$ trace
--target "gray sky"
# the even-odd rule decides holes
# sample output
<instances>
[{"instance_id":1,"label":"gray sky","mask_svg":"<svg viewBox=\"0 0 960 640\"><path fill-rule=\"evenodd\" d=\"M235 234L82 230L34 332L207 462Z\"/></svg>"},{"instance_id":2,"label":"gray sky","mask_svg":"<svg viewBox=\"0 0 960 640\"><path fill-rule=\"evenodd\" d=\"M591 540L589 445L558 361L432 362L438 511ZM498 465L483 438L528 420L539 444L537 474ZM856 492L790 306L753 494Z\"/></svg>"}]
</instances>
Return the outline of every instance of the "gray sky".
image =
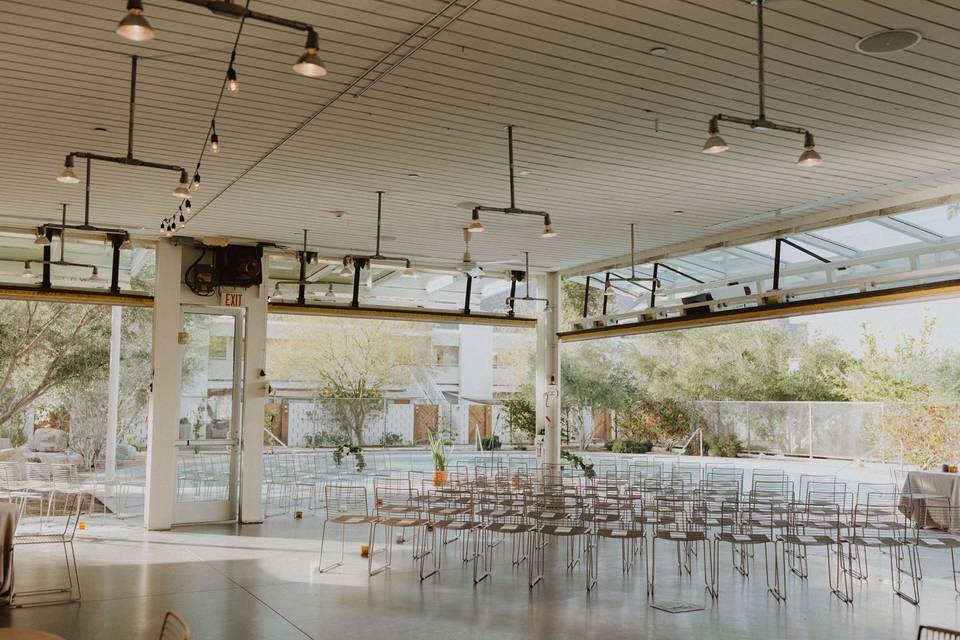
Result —
<instances>
[{"instance_id":1,"label":"gray sky","mask_svg":"<svg viewBox=\"0 0 960 640\"><path fill-rule=\"evenodd\" d=\"M842 348L858 356L862 354L860 341L861 325L865 323L869 331L880 336L880 347L890 353L900 341L899 336L906 334L918 335L925 317L930 317L936 320L930 343L935 348L957 350L958 320L960 316L960 298L906 304L877 308L846 311L792 318L791 324L806 324L811 331L836 338Z\"/></svg>"}]
</instances>

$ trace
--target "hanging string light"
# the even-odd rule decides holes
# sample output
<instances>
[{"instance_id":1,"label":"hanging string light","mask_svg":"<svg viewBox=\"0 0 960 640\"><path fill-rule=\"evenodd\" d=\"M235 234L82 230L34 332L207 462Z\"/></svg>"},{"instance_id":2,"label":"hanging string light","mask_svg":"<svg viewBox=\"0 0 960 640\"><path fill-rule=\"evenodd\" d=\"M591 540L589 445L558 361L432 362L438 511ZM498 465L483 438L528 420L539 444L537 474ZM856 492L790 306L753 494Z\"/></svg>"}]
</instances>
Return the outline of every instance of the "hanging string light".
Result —
<instances>
[{"instance_id":1,"label":"hanging string light","mask_svg":"<svg viewBox=\"0 0 960 640\"><path fill-rule=\"evenodd\" d=\"M211 123L210 148L213 153L219 153L220 149L220 140L218 135L216 131L216 124L214 119Z\"/></svg>"}]
</instances>

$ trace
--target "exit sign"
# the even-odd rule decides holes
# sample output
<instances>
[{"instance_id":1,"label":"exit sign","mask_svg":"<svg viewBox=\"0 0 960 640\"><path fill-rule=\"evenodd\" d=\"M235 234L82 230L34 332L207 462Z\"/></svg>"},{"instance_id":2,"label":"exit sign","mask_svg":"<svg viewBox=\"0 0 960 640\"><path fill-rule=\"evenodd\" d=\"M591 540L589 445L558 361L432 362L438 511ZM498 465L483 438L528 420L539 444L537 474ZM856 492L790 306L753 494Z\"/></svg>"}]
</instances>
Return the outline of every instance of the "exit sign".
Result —
<instances>
[{"instance_id":1,"label":"exit sign","mask_svg":"<svg viewBox=\"0 0 960 640\"><path fill-rule=\"evenodd\" d=\"M235 308L244 307L244 300L242 292L229 292L225 291L221 293L221 304L225 307L233 307Z\"/></svg>"}]
</instances>

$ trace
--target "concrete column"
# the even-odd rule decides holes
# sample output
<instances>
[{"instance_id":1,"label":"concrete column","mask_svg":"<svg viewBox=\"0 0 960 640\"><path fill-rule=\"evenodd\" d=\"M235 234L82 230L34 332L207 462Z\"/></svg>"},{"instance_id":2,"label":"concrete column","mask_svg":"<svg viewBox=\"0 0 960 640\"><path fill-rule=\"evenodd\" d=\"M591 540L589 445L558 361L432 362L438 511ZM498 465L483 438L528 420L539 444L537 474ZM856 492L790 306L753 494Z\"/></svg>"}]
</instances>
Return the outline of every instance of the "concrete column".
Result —
<instances>
[{"instance_id":1,"label":"concrete column","mask_svg":"<svg viewBox=\"0 0 960 640\"><path fill-rule=\"evenodd\" d=\"M246 307L243 396L240 474L240 522L245 523L257 523L264 521L264 509L262 492L265 409L268 390L268 377L266 373L267 309L266 291L265 286L247 288L244 298ZM264 258L264 274L268 263Z\"/></svg>"},{"instance_id":2,"label":"concrete column","mask_svg":"<svg viewBox=\"0 0 960 640\"><path fill-rule=\"evenodd\" d=\"M538 279L537 285L538 296L550 299L550 309L542 311L537 318L536 381L536 416L537 432L544 434L544 447L537 464L558 464L560 460L560 366L559 340L557 336L560 320L560 276L556 273L549 273Z\"/></svg>"},{"instance_id":3,"label":"concrete column","mask_svg":"<svg viewBox=\"0 0 960 640\"><path fill-rule=\"evenodd\" d=\"M118 423L119 397L120 360L122 317L122 306L112 306L111 338L109 368L107 423L105 462L105 493L109 496L113 496L116 478L116 458Z\"/></svg>"},{"instance_id":4,"label":"concrete column","mask_svg":"<svg viewBox=\"0 0 960 640\"><path fill-rule=\"evenodd\" d=\"M181 347L177 341L181 326L180 302L181 248L162 240L156 244L156 273L153 318L153 347L152 374L147 445L147 471L144 514L146 528L152 530L170 529L173 523L176 488L176 445L179 428L181 373Z\"/></svg>"}]
</instances>

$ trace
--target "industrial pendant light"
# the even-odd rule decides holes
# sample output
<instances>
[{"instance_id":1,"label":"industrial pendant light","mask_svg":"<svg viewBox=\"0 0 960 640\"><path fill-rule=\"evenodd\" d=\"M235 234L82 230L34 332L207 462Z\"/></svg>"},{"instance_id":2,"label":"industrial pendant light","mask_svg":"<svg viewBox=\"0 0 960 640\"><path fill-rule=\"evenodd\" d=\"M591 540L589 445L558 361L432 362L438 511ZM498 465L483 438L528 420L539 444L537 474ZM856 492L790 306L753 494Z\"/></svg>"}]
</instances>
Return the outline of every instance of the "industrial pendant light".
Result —
<instances>
[{"instance_id":1,"label":"industrial pendant light","mask_svg":"<svg viewBox=\"0 0 960 640\"><path fill-rule=\"evenodd\" d=\"M343 261L342 266L337 274L343 277L351 277L354 272L352 264L352 260L345 257Z\"/></svg>"},{"instance_id":2,"label":"industrial pendant light","mask_svg":"<svg viewBox=\"0 0 960 640\"><path fill-rule=\"evenodd\" d=\"M816 150L812 133L806 132L805 136L804 149L797 163L802 166L817 166L823 163L823 161L820 155Z\"/></svg>"},{"instance_id":3,"label":"industrial pendant light","mask_svg":"<svg viewBox=\"0 0 960 640\"><path fill-rule=\"evenodd\" d=\"M557 233L554 229L549 214L545 214L544 219L544 226L543 231L541 235L542 238L552 238L557 236Z\"/></svg>"},{"instance_id":4,"label":"industrial pendant light","mask_svg":"<svg viewBox=\"0 0 960 640\"><path fill-rule=\"evenodd\" d=\"M36 230L34 244L42 246L50 245L50 240L47 236L44 227L40 227Z\"/></svg>"},{"instance_id":5,"label":"industrial pendant light","mask_svg":"<svg viewBox=\"0 0 960 640\"><path fill-rule=\"evenodd\" d=\"M323 62L317 54L319 47L319 41L318 34L311 28L307 34L304 54L300 56L292 68L297 74L308 77L322 77L327 74L327 70Z\"/></svg>"},{"instance_id":6,"label":"industrial pendant light","mask_svg":"<svg viewBox=\"0 0 960 640\"><path fill-rule=\"evenodd\" d=\"M32 271L31 266L29 261L24 261L24 269L21 273L21 278L28 280L36 279L36 274Z\"/></svg>"},{"instance_id":7,"label":"industrial pendant light","mask_svg":"<svg viewBox=\"0 0 960 640\"><path fill-rule=\"evenodd\" d=\"M127 14L119 23L115 29L115 33L125 39L136 42L148 41L155 37L155 32L147 20L143 15L143 6L141 0L128 0L127 5Z\"/></svg>"},{"instance_id":8,"label":"industrial pendant light","mask_svg":"<svg viewBox=\"0 0 960 640\"><path fill-rule=\"evenodd\" d=\"M189 176L185 170L181 170L179 184L172 194L176 197L183 199L189 198L191 194L189 187Z\"/></svg>"},{"instance_id":9,"label":"industrial pendant light","mask_svg":"<svg viewBox=\"0 0 960 640\"><path fill-rule=\"evenodd\" d=\"M88 277L84 278L85 281L90 282L98 283L103 281L99 274L98 269L95 265L92 269L92 273Z\"/></svg>"},{"instance_id":10,"label":"industrial pendant light","mask_svg":"<svg viewBox=\"0 0 960 640\"><path fill-rule=\"evenodd\" d=\"M485 228L481 222L479 216L479 210L474 209L472 213L471 221L467 227L467 231L471 233L477 233L485 231Z\"/></svg>"},{"instance_id":11,"label":"industrial pendant light","mask_svg":"<svg viewBox=\"0 0 960 640\"><path fill-rule=\"evenodd\" d=\"M717 118L712 118L709 125L709 136L702 149L702 153L713 154L721 153L727 151L729 147L720 135L719 130L718 122Z\"/></svg>"},{"instance_id":12,"label":"industrial pendant light","mask_svg":"<svg viewBox=\"0 0 960 640\"><path fill-rule=\"evenodd\" d=\"M514 215L523 215L538 216L543 218L544 226L541 238L555 238L557 234L553 227L548 213L544 211L529 210L518 208L516 205L514 176L515 172L513 142L513 125L507 126L508 138L509 197L510 195L510 203L508 207L490 207L481 205L473 206L471 220L466 230L471 233L482 232L484 228L479 219L480 212L493 212Z\"/></svg>"},{"instance_id":13,"label":"industrial pendant light","mask_svg":"<svg viewBox=\"0 0 960 640\"><path fill-rule=\"evenodd\" d=\"M815 148L812 132L804 128L777 124L767 119L765 110L764 31L763 15L765 0L758 0L754 2L757 8L757 29L758 117L753 119L722 114L715 115L709 120L708 138L702 148L702 152L708 154L717 154L727 151L729 147L720 135L718 122L723 121L748 126L755 131L766 131L773 130L804 135L804 148L797 164L806 167L820 166L824 162Z\"/></svg>"},{"instance_id":14,"label":"industrial pendant light","mask_svg":"<svg viewBox=\"0 0 960 640\"><path fill-rule=\"evenodd\" d=\"M58 182L69 184L75 184L80 182L79 178L74 171L74 159L73 155L67 155L65 159L63 171L56 177Z\"/></svg>"},{"instance_id":15,"label":"industrial pendant light","mask_svg":"<svg viewBox=\"0 0 960 640\"><path fill-rule=\"evenodd\" d=\"M656 289L659 285L659 281L656 276L656 268L653 277L643 276L637 276L635 267L636 263L635 252L635 226L632 222L630 225L630 276L624 276L614 273L607 273L606 280L606 285L603 292L604 297L612 297L616 295L617 291L612 284L615 282L624 282L632 284L649 291ZM640 283L649 283L649 285L645 284Z\"/></svg>"}]
</instances>

